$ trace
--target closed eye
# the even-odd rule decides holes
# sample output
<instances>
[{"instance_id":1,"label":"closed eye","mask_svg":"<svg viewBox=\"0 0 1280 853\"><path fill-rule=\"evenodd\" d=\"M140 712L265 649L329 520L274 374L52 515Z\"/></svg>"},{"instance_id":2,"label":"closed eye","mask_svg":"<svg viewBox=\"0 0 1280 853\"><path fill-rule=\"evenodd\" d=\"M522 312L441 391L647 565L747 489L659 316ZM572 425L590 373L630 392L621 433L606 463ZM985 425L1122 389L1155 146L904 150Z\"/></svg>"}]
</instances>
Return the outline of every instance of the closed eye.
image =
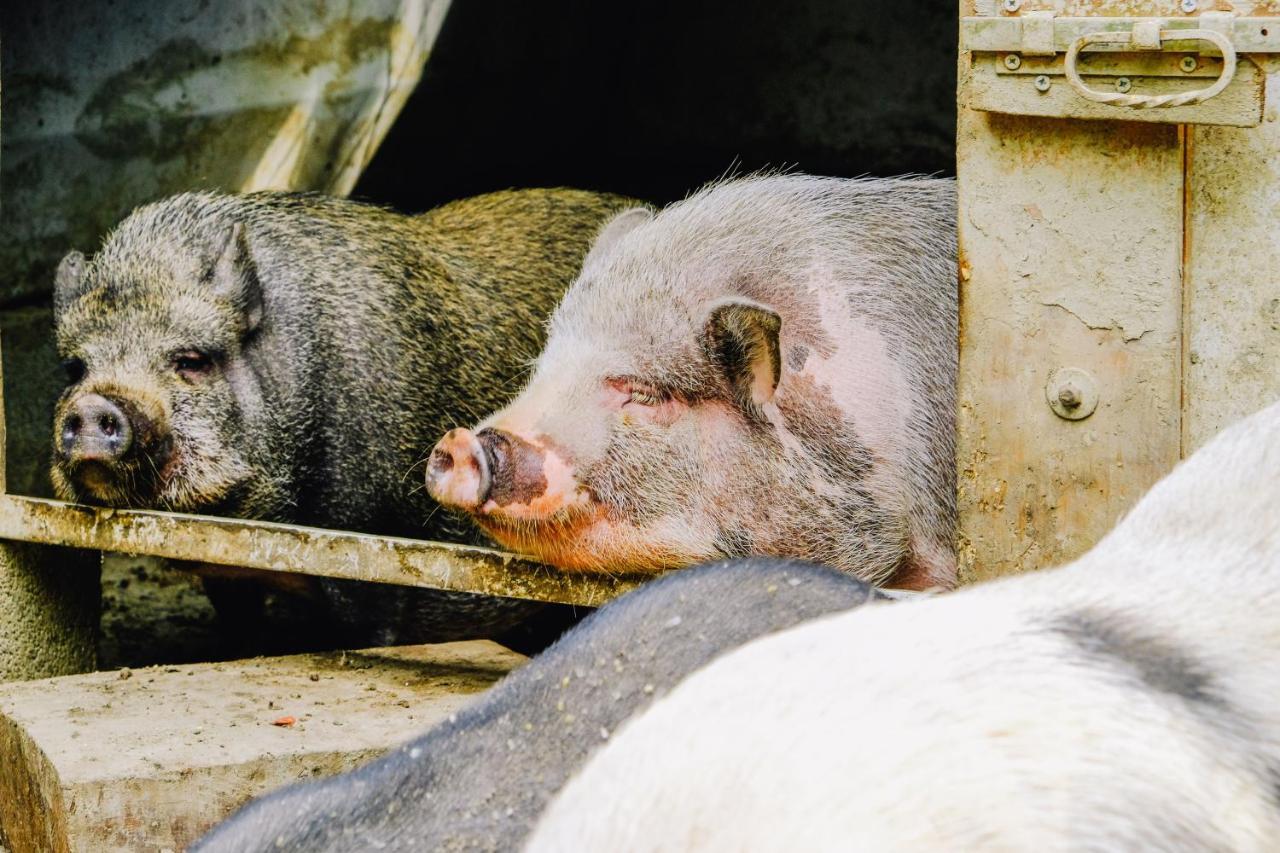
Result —
<instances>
[{"instance_id":1,"label":"closed eye","mask_svg":"<svg viewBox=\"0 0 1280 853\"><path fill-rule=\"evenodd\" d=\"M663 395L653 389L632 388L629 397L628 402L648 406L655 406L661 404L665 399Z\"/></svg>"},{"instance_id":2,"label":"closed eye","mask_svg":"<svg viewBox=\"0 0 1280 853\"><path fill-rule=\"evenodd\" d=\"M673 394L655 385L625 376L617 376L605 378L605 384L613 396L613 405L624 406L632 404L652 408L663 406L673 400Z\"/></svg>"}]
</instances>

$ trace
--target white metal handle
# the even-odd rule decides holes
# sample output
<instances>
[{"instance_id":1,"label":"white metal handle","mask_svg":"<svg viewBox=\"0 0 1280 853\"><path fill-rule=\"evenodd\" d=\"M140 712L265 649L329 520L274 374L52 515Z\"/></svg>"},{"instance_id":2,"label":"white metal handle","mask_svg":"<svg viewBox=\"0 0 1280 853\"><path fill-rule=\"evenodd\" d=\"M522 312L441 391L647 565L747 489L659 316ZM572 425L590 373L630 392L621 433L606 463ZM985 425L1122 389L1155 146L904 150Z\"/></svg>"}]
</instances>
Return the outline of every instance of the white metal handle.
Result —
<instances>
[{"instance_id":1,"label":"white metal handle","mask_svg":"<svg viewBox=\"0 0 1280 853\"><path fill-rule=\"evenodd\" d=\"M1216 81L1208 87L1181 93L1160 95L1136 95L1094 90L1085 85L1076 68L1078 56L1083 48L1092 44L1131 44L1140 49L1147 47L1131 32L1098 32L1079 37L1070 46L1065 56L1064 68L1067 81L1082 97L1095 102L1136 109L1145 109L1199 104L1221 93L1233 79L1237 65L1236 52L1230 40L1224 35L1215 31L1199 29L1189 30L1159 30L1158 38L1160 42L1174 40L1182 41L1197 40L1210 42L1223 54L1223 69Z\"/></svg>"}]
</instances>

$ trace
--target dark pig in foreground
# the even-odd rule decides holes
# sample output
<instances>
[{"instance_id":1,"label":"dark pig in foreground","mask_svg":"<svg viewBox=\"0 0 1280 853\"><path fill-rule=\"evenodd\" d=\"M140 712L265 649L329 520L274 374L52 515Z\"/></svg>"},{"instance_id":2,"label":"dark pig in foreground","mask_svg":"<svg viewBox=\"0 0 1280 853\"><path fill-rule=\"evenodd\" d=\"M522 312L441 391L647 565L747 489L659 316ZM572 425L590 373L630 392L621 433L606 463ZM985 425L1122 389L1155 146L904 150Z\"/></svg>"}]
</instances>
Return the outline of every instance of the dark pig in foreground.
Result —
<instances>
[{"instance_id":1,"label":"dark pig in foreground","mask_svg":"<svg viewBox=\"0 0 1280 853\"><path fill-rule=\"evenodd\" d=\"M371 764L328 780L292 786L251 803L191 848L202 853L241 853L276 850L336 851L474 850L518 850L540 813L571 774L612 737L619 725L673 688L683 677L723 653L757 637L821 616L856 607L876 595L870 587L834 570L795 561L755 558L703 566L664 577L603 607L526 666L506 678L455 717Z\"/></svg>"},{"instance_id":2,"label":"dark pig in foreground","mask_svg":"<svg viewBox=\"0 0 1280 853\"><path fill-rule=\"evenodd\" d=\"M420 537L457 538L460 534L424 492L416 469L442 431L464 418L504 403L543 341L546 318L574 276L600 225L627 203L618 197L564 189L502 192L459 201L413 218L354 202L314 195L189 193L141 207L120 224L91 259L73 251L59 264L55 289L57 341L69 382L55 412L52 478L60 498L94 504L215 514ZM510 621L530 605L446 593L370 590L356 584L299 578L302 591L318 596L352 631L345 642L375 643L475 636ZM243 607L247 593L206 576L206 585L216 597Z\"/></svg>"},{"instance_id":3,"label":"dark pig in foreground","mask_svg":"<svg viewBox=\"0 0 1280 853\"><path fill-rule=\"evenodd\" d=\"M654 215L642 208L622 213L605 228L552 319L550 336L527 386L515 402L470 429L454 429L437 444L426 473L429 490L441 503L467 513L496 541L569 570L643 572L750 553L801 557L827 563L878 584L920 588L954 583L954 402L957 314L954 184L940 179L850 180L784 175L749 178L713 186Z\"/></svg>"}]
</instances>

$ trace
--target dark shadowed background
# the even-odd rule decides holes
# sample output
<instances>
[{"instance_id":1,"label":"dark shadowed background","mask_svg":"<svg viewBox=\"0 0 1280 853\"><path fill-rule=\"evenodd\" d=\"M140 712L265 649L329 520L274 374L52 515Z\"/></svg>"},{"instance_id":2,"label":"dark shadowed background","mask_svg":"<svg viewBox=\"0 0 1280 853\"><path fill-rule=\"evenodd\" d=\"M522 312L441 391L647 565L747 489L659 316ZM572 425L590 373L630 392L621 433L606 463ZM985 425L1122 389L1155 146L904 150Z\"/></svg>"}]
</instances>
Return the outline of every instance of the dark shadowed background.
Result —
<instances>
[{"instance_id":1,"label":"dark shadowed background","mask_svg":"<svg viewBox=\"0 0 1280 853\"><path fill-rule=\"evenodd\" d=\"M888 4L859 0L716 0L680 3L635 3L565 0L532 3L455 0L420 86L357 187L356 195L415 211L456 197L513 186L562 184L615 191L659 202L674 200L729 169L793 166L812 173L848 176L913 172L954 173L956 15L953 5L917 0Z\"/></svg>"}]
</instances>

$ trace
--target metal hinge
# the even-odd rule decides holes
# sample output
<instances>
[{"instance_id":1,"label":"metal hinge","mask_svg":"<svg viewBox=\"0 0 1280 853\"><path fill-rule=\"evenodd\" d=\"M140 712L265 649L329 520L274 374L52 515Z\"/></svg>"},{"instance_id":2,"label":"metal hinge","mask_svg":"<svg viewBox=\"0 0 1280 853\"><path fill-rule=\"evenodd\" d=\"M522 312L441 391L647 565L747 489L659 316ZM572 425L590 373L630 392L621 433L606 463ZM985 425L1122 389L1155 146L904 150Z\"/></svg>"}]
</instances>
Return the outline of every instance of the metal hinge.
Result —
<instances>
[{"instance_id":1,"label":"metal hinge","mask_svg":"<svg viewBox=\"0 0 1280 853\"><path fill-rule=\"evenodd\" d=\"M967 17L960 20L960 48L970 53L967 85L961 88L967 107L1010 114L1249 126L1260 124L1264 107L1265 73L1242 53L1280 53L1280 18L1234 17L1230 13L1212 12L1185 18L1058 17L1053 12L1032 11L1013 17Z\"/></svg>"}]
</instances>

